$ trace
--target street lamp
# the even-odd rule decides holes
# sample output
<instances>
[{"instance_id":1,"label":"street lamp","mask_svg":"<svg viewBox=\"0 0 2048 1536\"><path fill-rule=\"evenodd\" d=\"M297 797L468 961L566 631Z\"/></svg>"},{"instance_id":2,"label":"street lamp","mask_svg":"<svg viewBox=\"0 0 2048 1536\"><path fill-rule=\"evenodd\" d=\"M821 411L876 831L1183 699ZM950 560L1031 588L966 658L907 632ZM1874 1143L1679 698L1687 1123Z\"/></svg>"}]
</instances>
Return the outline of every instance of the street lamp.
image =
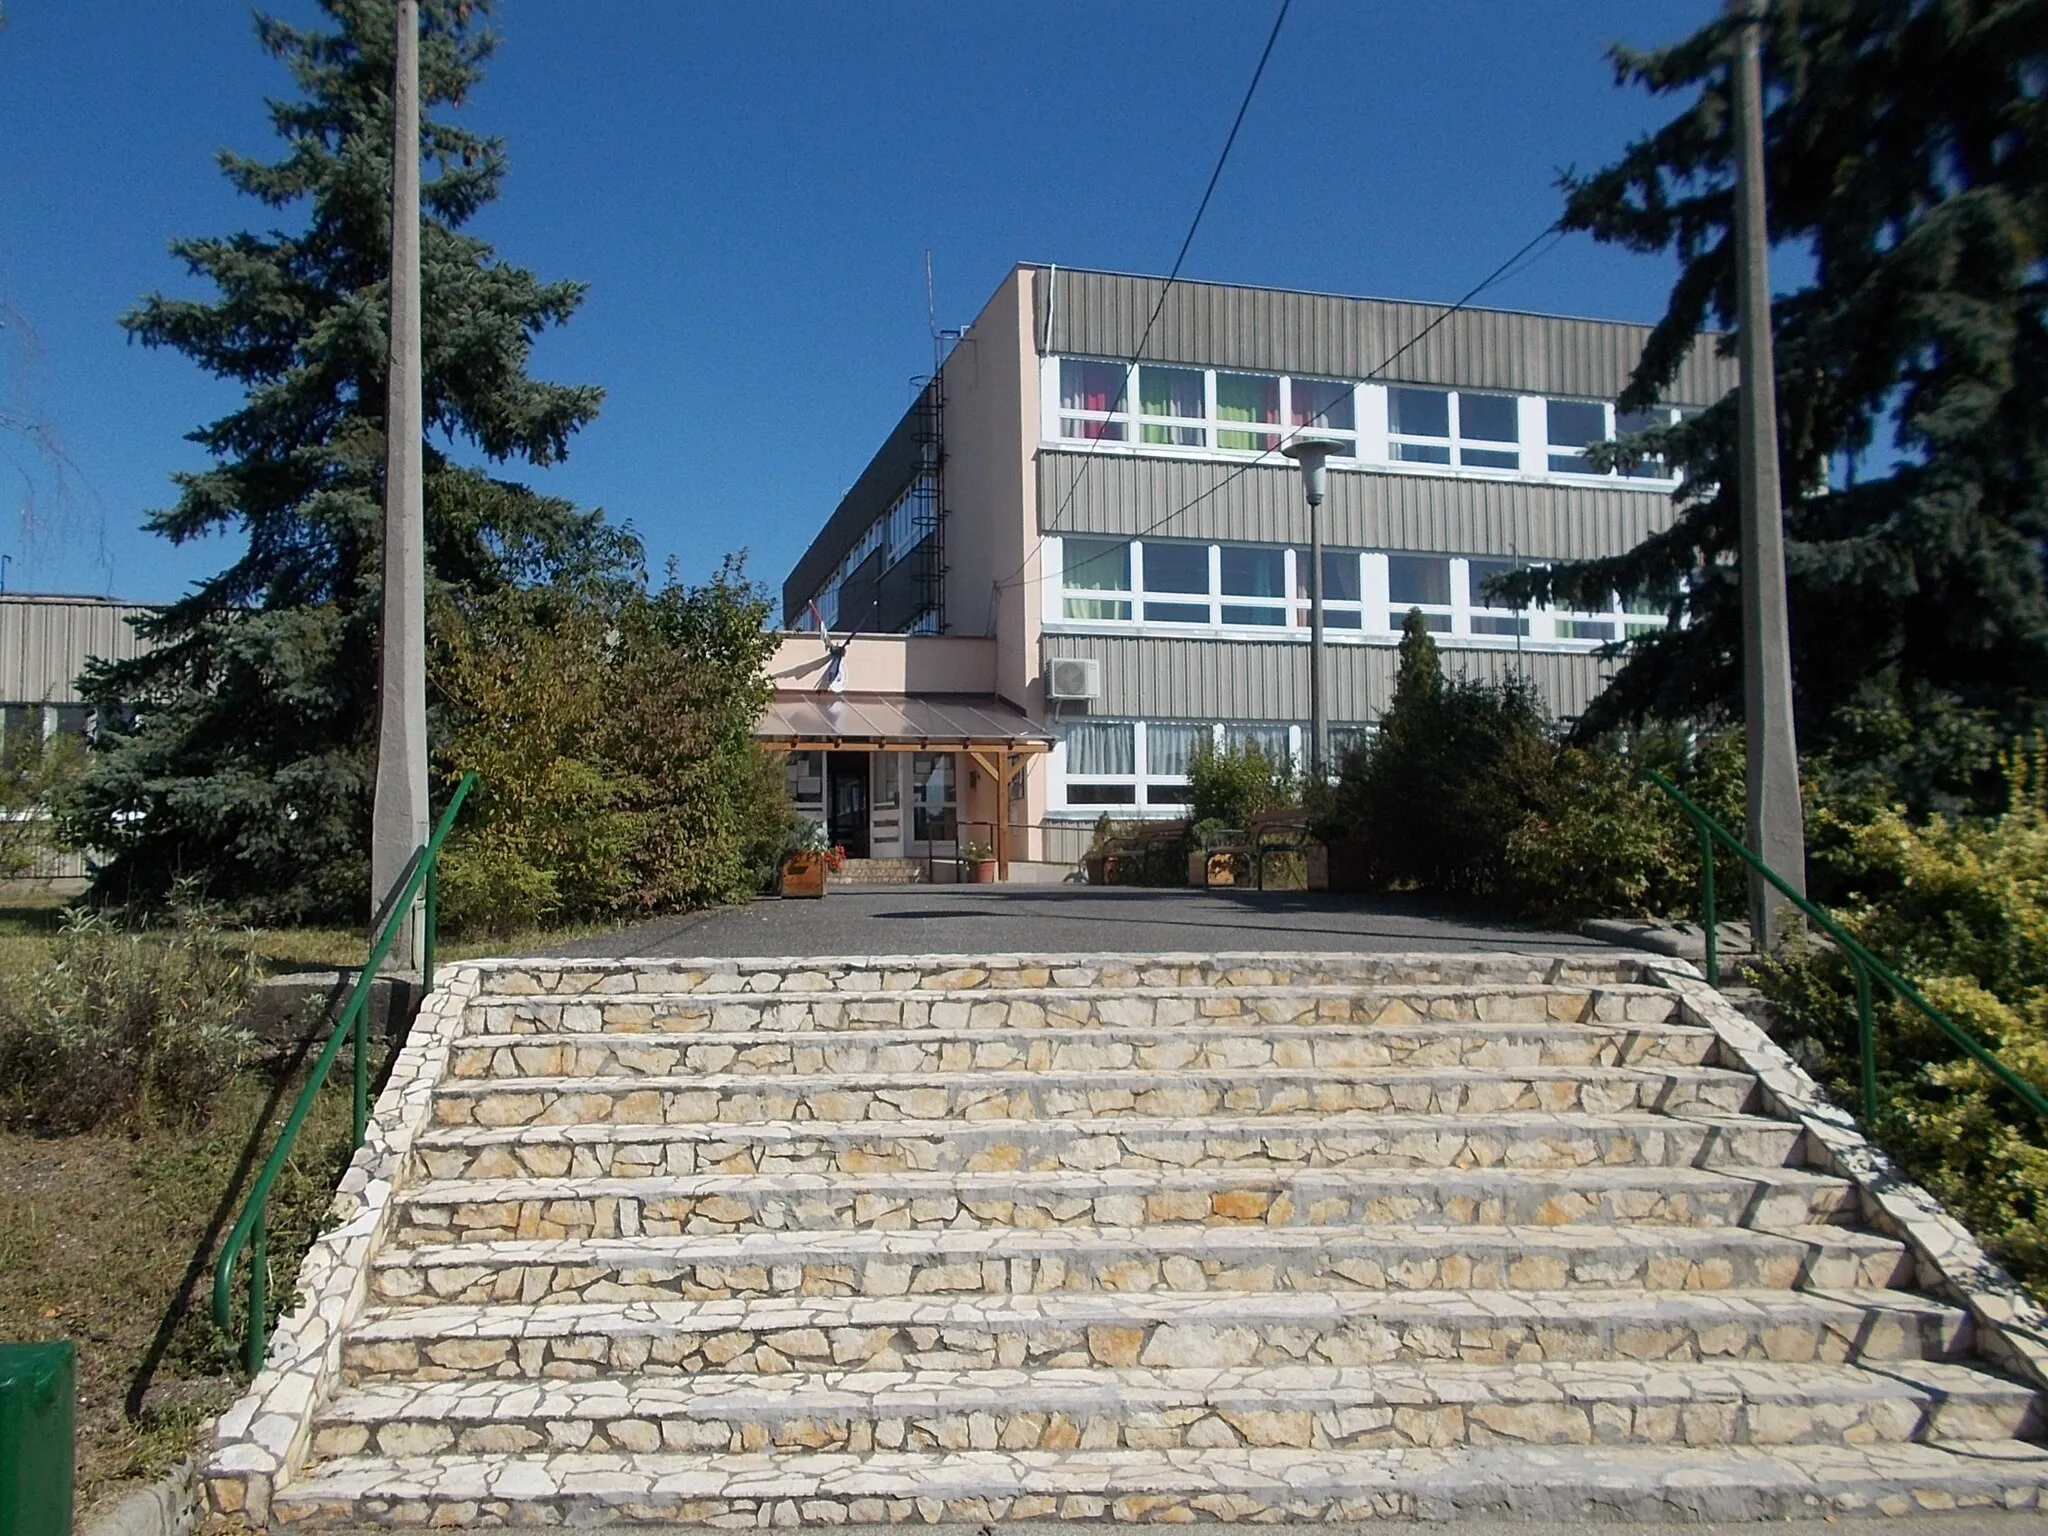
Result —
<instances>
[{"instance_id":1,"label":"street lamp","mask_svg":"<svg viewBox=\"0 0 2048 1536\"><path fill-rule=\"evenodd\" d=\"M1309 690L1311 718L1310 777L1316 783L1325 782L1328 753L1327 709L1323 684L1324 662L1323 551L1321 513L1326 487L1326 461L1331 454L1344 451L1346 445L1338 439L1304 434L1284 444L1281 452L1300 464L1309 512L1310 540L1310 623Z\"/></svg>"}]
</instances>

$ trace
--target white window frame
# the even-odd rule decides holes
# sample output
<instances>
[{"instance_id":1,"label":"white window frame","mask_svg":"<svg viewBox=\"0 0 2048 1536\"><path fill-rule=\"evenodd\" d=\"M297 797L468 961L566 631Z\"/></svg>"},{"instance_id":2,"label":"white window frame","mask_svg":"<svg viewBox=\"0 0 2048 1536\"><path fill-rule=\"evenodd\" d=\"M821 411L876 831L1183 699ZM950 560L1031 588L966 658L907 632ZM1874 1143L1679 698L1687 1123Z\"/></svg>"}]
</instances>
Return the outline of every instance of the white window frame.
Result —
<instances>
[{"instance_id":1,"label":"white window frame","mask_svg":"<svg viewBox=\"0 0 2048 1536\"><path fill-rule=\"evenodd\" d=\"M1071 535L1060 538L1053 553L1058 561L1058 581L1051 584L1058 592L1056 612L1063 622L1098 623L1125 625L1133 623L1139 610L1140 595L1136 588L1138 564L1137 541L1098 535ZM1126 586L1122 590L1073 587L1067 586L1066 555L1070 546L1080 540L1126 545ZM1082 602L1111 604L1121 603L1125 610L1123 615L1076 615L1069 612L1069 604Z\"/></svg>"},{"instance_id":2,"label":"white window frame","mask_svg":"<svg viewBox=\"0 0 2048 1536\"><path fill-rule=\"evenodd\" d=\"M1128 718L1091 718L1069 722L1056 745L1056 779L1062 804L1067 808L1092 814L1107 812L1131 814L1143 805L1142 788L1144 780L1144 735L1142 723ZM1069 740L1074 731L1102 727L1124 727L1132 733L1132 771L1127 774L1079 774L1072 770ZM1126 800L1083 801L1072 798L1075 787L1128 788L1131 796Z\"/></svg>"},{"instance_id":3,"label":"white window frame","mask_svg":"<svg viewBox=\"0 0 2048 1536\"><path fill-rule=\"evenodd\" d=\"M1362 387L1346 380L1303 374L1303 382L1334 385L1350 390L1353 427L1293 426L1293 376L1254 369L1204 367L1191 364L1140 360L1135 372L1126 360L1055 354L1044 359L1041 377L1042 440L1051 445L1155 454L1213 456L1235 461L1272 457L1290 437L1310 432L1337 438L1346 448L1333 457L1354 462L1364 462ZM1061 366L1068 362L1094 364L1124 370L1123 411L1091 411L1062 405ZM1144 412L1142 370L1151 366L1201 375L1203 396L1202 414L1198 417L1153 415ZM1219 375L1237 375L1277 381L1278 415L1272 424L1221 420L1218 404ZM1247 432L1273 436L1272 447L1237 448L1220 446L1223 432ZM1123 437L1090 437L1066 432L1068 421L1121 425ZM1195 443L1145 442L1144 433L1148 427L1200 434Z\"/></svg>"}]
</instances>

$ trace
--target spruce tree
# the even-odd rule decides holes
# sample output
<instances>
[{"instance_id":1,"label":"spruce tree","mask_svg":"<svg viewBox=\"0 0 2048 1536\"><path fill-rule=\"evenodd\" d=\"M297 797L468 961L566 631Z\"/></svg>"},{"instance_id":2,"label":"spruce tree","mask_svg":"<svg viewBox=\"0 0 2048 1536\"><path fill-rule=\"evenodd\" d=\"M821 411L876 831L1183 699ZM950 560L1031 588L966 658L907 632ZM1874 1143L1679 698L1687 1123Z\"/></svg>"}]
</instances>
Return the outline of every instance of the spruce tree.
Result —
<instances>
[{"instance_id":1,"label":"spruce tree","mask_svg":"<svg viewBox=\"0 0 2048 1536\"><path fill-rule=\"evenodd\" d=\"M1777 0L1764 23L1767 187L1780 293L1773 312L1797 704L1802 745L1874 768L1916 805L1965 804L1995 788L1995 741L2038 724L2048 666L2048 360L2043 253L2048 250L2048 0ZM1685 474L1674 525L1625 556L1563 565L1509 582L1521 597L1603 607L1611 594L1670 599L1674 628L1632 641L1624 664L1580 726L1583 733L1650 718L1740 717L1740 608L1734 487L1736 402L1732 395L1694 418L1608 446L1608 460L1661 452ZM1682 270L1620 404L1627 411L1658 401L1698 331L1734 323L1733 154L1725 65L1730 23L1723 18L1667 49L1613 52L1619 82L1692 99L1681 113L1592 176L1566 175L1564 226L1640 252L1676 254ZM1785 293L1804 251L1813 276Z\"/></svg>"},{"instance_id":2,"label":"spruce tree","mask_svg":"<svg viewBox=\"0 0 2048 1536\"><path fill-rule=\"evenodd\" d=\"M359 916L366 904L366 841L377 679L391 173L390 89L396 8L387 0L320 0L324 26L306 31L259 15L260 44L290 68L298 94L269 104L284 153L269 162L223 151L219 163L233 186L275 211L304 210L300 227L173 241L172 253L217 291L205 301L151 294L121 321L135 340L177 350L246 391L239 408L190 434L214 458L210 468L176 476L178 498L146 525L178 545L210 536L239 536L240 557L140 626L157 648L139 660L96 668L86 683L99 720L92 772L65 810L68 833L101 853L100 889L120 897L162 895L177 879L195 879L207 894L268 917ZM465 101L493 47L486 0L423 0L420 54L424 406L428 432L426 523L430 588L476 589L634 563L631 537L568 505L453 459L553 463L597 409L601 390L536 381L525 371L533 338L570 318L585 290L508 264L462 228L497 195L506 166L503 144L432 114Z\"/></svg>"}]
</instances>

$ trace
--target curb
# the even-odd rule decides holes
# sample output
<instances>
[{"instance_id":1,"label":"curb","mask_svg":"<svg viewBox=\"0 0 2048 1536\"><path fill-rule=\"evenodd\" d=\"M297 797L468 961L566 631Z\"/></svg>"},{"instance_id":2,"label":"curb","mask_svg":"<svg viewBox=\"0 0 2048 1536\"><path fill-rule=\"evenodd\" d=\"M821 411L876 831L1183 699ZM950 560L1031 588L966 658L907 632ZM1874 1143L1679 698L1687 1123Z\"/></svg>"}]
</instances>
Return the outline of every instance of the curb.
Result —
<instances>
[{"instance_id":1,"label":"curb","mask_svg":"<svg viewBox=\"0 0 2048 1536\"><path fill-rule=\"evenodd\" d=\"M82 1536L188 1536L196 1522L197 1477L194 1463L189 1459L153 1486L130 1493L110 1510L82 1528Z\"/></svg>"}]
</instances>

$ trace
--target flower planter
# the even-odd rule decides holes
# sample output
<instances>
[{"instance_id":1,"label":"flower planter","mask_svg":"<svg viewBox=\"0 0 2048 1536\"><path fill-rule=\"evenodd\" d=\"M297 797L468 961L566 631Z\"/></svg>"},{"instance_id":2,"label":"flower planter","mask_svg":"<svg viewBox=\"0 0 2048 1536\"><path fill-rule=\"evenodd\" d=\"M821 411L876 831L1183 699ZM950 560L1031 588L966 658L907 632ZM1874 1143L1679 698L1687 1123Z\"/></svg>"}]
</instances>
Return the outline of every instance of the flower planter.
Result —
<instances>
[{"instance_id":1,"label":"flower planter","mask_svg":"<svg viewBox=\"0 0 2048 1536\"><path fill-rule=\"evenodd\" d=\"M991 858L969 861L970 881L977 884L996 883L998 870L997 861Z\"/></svg>"},{"instance_id":2,"label":"flower planter","mask_svg":"<svg viewBox=\"0 0 2048 1536\"><path fill-rule=\"evenodd\" d=\"M1106 883L1107 856L1099 853L1091 853L1084 856L1083 865L1086 884L1101 885Z\"/></svg>"},{"instance_id":3,"label":"flower planter","mask_svg":"<svg viewBox=\"0 0 2048 1536\"><path fill-rule=\"evenodd\" d=\"M827 857L821 852L794 852L784 856L779 868L779 891L784 898L823 898L827 888Z\"/></svg>"}]
</instances>

